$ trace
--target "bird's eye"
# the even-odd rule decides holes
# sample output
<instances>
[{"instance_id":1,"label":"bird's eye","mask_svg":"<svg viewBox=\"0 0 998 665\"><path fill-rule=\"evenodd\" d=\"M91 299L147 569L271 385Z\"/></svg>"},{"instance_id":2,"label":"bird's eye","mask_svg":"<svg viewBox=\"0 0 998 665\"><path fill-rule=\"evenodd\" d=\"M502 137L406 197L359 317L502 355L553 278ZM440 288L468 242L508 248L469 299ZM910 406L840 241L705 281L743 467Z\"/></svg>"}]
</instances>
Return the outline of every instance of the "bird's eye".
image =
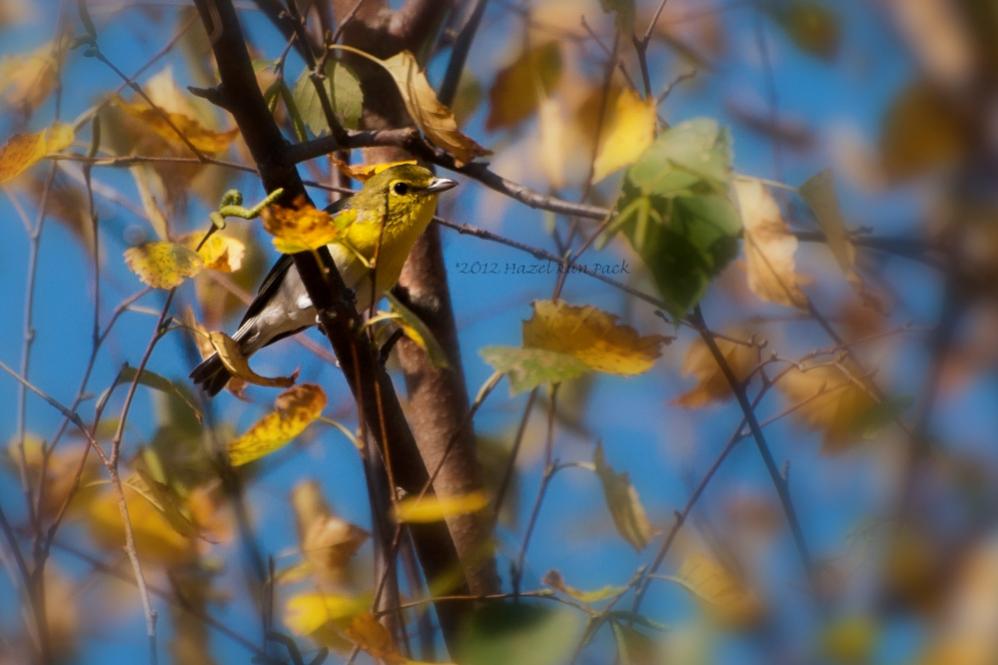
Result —
<instances>
[{"instance_id":1,"label":"bird's eye","mask_svg":"<svg viewBox=\"0 0 998 665\"><path fill-rule=\"evenodd\" d=\"M405 195L408 191L408 185L403 182L396 182L393 186L393 190L395 194L400 195Z\"/></svg>"}]
</instances>

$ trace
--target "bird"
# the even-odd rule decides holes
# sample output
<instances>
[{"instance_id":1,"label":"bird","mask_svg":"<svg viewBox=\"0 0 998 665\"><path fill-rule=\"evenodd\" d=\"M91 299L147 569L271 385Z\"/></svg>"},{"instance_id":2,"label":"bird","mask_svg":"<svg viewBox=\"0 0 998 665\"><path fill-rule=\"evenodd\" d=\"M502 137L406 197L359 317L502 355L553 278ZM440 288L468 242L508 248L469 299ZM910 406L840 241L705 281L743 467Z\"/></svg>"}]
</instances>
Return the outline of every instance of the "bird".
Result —
<instances>
[{"instance_id":1,"label":"bird","mask_svg":"<svg viewBox=\"0 0 998 665\"><path fill-rule=\"evenodd\" d=\"M370 177L359 191L336 202L326 209L345 225L344 242L333 242L327 246L345 285L353 290L358 307L368 308L397 283L402 268L413 246L433 218L439 194L456 186L455 180L435 176L429 169L414 163L401 163L387 168ZM316 312L290 255L282 254L266 276L232 338L246 358L264 347L316 324ZM218 354L213 352L191 371L190 379L211 397L225 387L231 376Z\"/></svg>"}]
</instances>

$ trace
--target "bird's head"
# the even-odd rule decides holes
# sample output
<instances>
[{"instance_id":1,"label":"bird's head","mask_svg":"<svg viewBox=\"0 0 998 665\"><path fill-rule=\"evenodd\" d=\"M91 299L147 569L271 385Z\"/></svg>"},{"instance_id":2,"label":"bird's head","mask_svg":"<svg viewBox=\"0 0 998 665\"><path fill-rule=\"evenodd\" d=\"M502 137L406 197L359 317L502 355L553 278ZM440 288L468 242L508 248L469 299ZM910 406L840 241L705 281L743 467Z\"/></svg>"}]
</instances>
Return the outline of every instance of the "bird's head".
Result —
<instances>
[{"instance_id":1,"label":"bird's head","mask_svg":"<svg viewBox=\"0 0 998 665\"><path fill-rule=\"evenodd\" d=\"M457 182L450 179L437 177L428 169L420 165L408 163L390 167L369 178L356 196L374 208L386 205L391 216L404 211L413 211L426 205L435 203L437 195L456 186Z\"/></svg>"}]
</instances>

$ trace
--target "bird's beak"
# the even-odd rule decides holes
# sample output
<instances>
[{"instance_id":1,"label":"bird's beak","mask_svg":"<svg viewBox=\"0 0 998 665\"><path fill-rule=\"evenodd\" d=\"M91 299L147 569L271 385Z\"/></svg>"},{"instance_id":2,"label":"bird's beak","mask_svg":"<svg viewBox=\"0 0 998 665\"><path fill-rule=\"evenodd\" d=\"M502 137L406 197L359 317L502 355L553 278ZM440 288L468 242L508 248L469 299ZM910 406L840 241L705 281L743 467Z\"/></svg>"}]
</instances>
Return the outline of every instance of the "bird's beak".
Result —
<instances>
[{"instance_id":1,"label":"bird's beak","mask_svg":"<svg viewBox=\"0 0 998 665\"><path fill-rule=\"evenodd\" d=\"M435 177L431 181L429 185L427 186L426 191L433 193L439 193L453 188L457 186L458 182L452 179Z\"/></svg>"}]
</instances>

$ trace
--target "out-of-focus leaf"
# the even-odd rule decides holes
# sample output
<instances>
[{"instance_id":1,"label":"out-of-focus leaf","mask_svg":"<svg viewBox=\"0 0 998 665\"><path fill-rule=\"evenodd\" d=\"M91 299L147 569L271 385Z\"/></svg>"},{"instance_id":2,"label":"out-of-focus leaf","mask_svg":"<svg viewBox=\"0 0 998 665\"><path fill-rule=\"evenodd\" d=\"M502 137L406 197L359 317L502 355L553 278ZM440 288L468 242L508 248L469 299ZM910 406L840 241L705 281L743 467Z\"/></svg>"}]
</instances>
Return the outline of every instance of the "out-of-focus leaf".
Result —
<instances>
[{"instance_id":1,"label":"out-of-focus leaf","mask_svg":"<svg viewBox=\"0 0 998 665\"><path fill-rule=\"evenodd\" d=\"M486 121L486 129L493 130L516 125L534 114L543 100L557 87L562 71L562 61L560 45L555 41L546 41L519 52L514 60L500 70L489 93L489 115Z\"/></svg>"},{"instance_id":2,"label":"out-of-focus leaf","mask_svg":"<svg viewBox=\"0 0 998 665\"><path fill-rule=\"evenodd\" d=\"M47 182L50 186L46 209L47 213L59 221L81 242L89 257L93 257L94 237L94 230L90 215L86 191L80 183L65 174L62 163L49 184L48 172L43 169L32 170L28 176L19 181L28 195L36 202L41 200Z\"/></svg>"},{"instance_id":3,"label":"out-of-focus leaf","mask_svg":"<svg viewBox=\"0 0 998 665\"><path fill-rule=\"evenodd\" d=\"M396 320L408 338L418 345L427 355L434 367L445 369L450 367L447 355L430 328L421 320L417 314L408 308L389 292L386 296L393 310L398 316Z\"/></svg>"},{"instance_id":4,"label":"out-of-focus leaf","mask_svg":"<svg viewBox=\"0 0 998 665\"><path fill-rule=\"evenodd\" d=\"M187 115L154 108L144 101L128 101L120 98L115 101L117 107L164 140L176 146L185 145L177 130L198 150L205 153L216 154L225 151L239 133L238 127L225 131L218 131L205 127L196 119Z\"/></svg>"},{"instance_id":5,"label":"out-of-focus leaf","mask_svg":"<svg viewBox=\"0 0 998 665\"><path fill-rule=\"evenodd\" d=\"M624 375L636 375L648 371L660 355L662 345L668 342L668 338L658 335L641 336L632 328L618 322L617 317L592 306L572 306L563 301L539 300L533 302L533 316L523 323L523 344L525 348L543 349L569 355L577 359L595 371Z\"/></svg>"},{"instance_id":6,"label":"out-of-focus leaf","mask_svg":"<svg viewBox=\"0 0 998 665\"><path fill-rule=\"evenodd\" d=\"M613 12L615 15L615 21L617 28L623 37L629 37L634 33L635 19L635 0L600 0L600 4L605 12Z\"/></svg>"},{"instance_id":7,"label":"out-of-focus leaf","mask_svg":"<svg viewBox=\"0 0 998 665\"><path fill-rule=\"evenodd\" d=\"M194 541L178 532L159 509L128 484L124 484L125 497L138 555L143 564L171 566L189 563L196 555ZM125 542L125 532L119 508L117 494L111 488L107 489L87 503L84 509L84 519L94 540L106 551L119 554Z\"/></svg>"},{"instance_id":8,"label":"out-of-focus leaf","mask_svg":"<svg viewBox=\"0 0 998 665\"><path fill-rule=\"evenodd\" d=\"M827 659L845 665L863 665L871 662L879 631L878 625L872 618L860 616L852 616L836 620L823 630L820 639L820 648L823 660Z\"/></svg>"},{"instance_id":9,"label":"out-of-focus leaf","mask_svg":"<svg viewBox=\"0 0 998 665\"><path fill-rule=\"evenodd\" d=\"M532 389L539 385L561 383L578 377L590 371L589 366L571 355L540 349L525 348L506 346L491 346L480 349L480 354L496 371L509 375L511 396Z\"/></svg>"},{"instance_id":10,"label":"out-of-focus leaf","mask_svg":"<svg viewBox=\"0 0 998 665\"><path fill-rule=\"evenodd\" d=\"M830 250L841 268L848 275L854 274L855 258L855 248L848 234L835 189L834 175L828 170L824 170L805 182L799 189L800 195L811 208L825 236Z\"/></svg>"},{"instance_id":11,"label":"out-of-focus leaf","mask_svg":"<svg viewBox=\"0 0 998 665\"><path fill-rule=\"evenodd\" d=\"M779 204L762 183L757 180L737 180L734 185L743 224L748 281L749 289L763 300L790 307L802 308L806 306L807 299L800 286L803 280L796 270L795 256L799 242L791 233L781 214Z\"/></svg>"},{"instance_id":12,"label":"out-of-focus leaf","mask_svg":"<svg viewBox=\"0 0 998 665\"><path fill-rule=\"evenodd\" d=\"M358 648L370 655L374 660L390 665L419 665L402 656L395 644L391 634L387 628L381 624L371 612L363 612L353 617L345 627L344 632L347 638Z\"/></svg>"},{"instance_id":13,"label":"out-of-focus leaf","mask_svg":"<svg viewBox=\"0 0 998 665\"><path fill-rule=\"evenodd\" d=\"M47 155L58 152L72 144L74 137L74 132L72 126L62 123L56 123L50 127L34 134L18 134L11 137L0 149L0 184L8 182L15 178Z\"/></svg>"},{"instance_id":14,"label":"out-of-focus leaf","mask_svg":"<svg viewBox=\"0 0 998 665\"><path fill-rule=\"evenodd\" d=\"M598 444L595 451L593 461L596 473L601 483L607 505L619 534L639 552L648 544L654 533L636 490L630 482L628 474L615 472L606 462L602 447Z\"/></svg>"},{"instance_id":15,"label":"out-of-focus leaf","mask_svg":"<svg viewBox=\"0 0 998 665\"><path fill-rule=\"evenodd\" d=\"M833 59L839 51L842 30L839 17L831 8L819 0L776 0L769 3L768 9L778 24L790 38L802 51L827 60Z\"/></svg>"},{"instance_id":16,"label":"out-of-focus leaf","mask_svg":"<svg viewBox=\"0 0 998 665\"><path fill-rule=\"evenodd\" d=\"M881 165L885 175L894 182L903 181L949 166L967 153L971 146L970 130L940 89L926 82L918 82L901 91L891 104L883 120L879 144Z\"/></svg>"},{"instance_id":17,"label":"out-of-focus leaf","mask_svg":"<svg viewBox=\"0 0 998 665\"><path fill-rule=\"evenodd\" d=\"M181 243L198 253L203 260L205 268L227 273L235 272L241 267L246 250L244 243L240 240L225 234L217 232L211 235L201 248L196 249L205 232L198 231L184 236L180 239Z\"/></svg>"},{"instance_id":18,"label":"out-of-focus leaf","mask_svg":"<svg viewBox=\"0 0 998 665\"><path fill-rule=\"evenodd\" d=\"M429 495L422 497L408 497L400 501L395 508L395 517L397 521L405 523L423 523L441 521L449 517L480 511L490 503L488 497L482 490L467 494L443 497Z\"/></svg>"},{"instance_id":19,"label":"out-of-focus leaf","mask_svg":"<svg viewBox=\"0 0 998 665\"><path fill-rule=\"evenodd\" d=\"M758 624L766 614L766 608L760 599L741 579L726 568L718 561L703 553L694 553L685 559L677 574L677 579L697 598L708 613L723 624L736 628L747 628Z\"/></svg>"},{"instance_id":20,"label":"out-of-focus leaf","mask_svg":"<svg viewBox=\"0 0 998 665\"><path fill-rule=\"evenodd\" d=\"M356 214L348 209L336 215L320 210L309 204L297 206L288 208L275 205L269 206L265 211L262 217L264 227L272 236L274 246L280 253L291 254L314 250L332 242L340 236L344 227Z\"/></svg>"},{"instance_id":21,"label":"out-of-focus leaf","mask_svg":"<svg viewBox=\"0 0 998 665\"><path fill-rule=\"evenodd\" d=\"M613 621L611 625L617 648L617 653L620 665L657 665L663 661L657 643L650 637L643 632L622 622Z\"/></svg>"},{"instance_id":22,"label":"out-of-focus leaf","mask_svg":"<svg viewBox=\"0 0 998 665\"><path fill-rule=\"evenodd\" d=\"M522 602L515 603L495 602L477 607L466 614L454 648L454 660L462 665L559 665L570 658L582 628L581 617L573 611Z\"/></svg>"},{"instance_id":23,"label":"out-of-focus leaf","mask_svg":"<svg viewBox=\"0 0 998 665\"><path fill-rule=\"evenodd\" d=\"M736 254L741 226L737 211L728 197L731 156L726 132L713 121L700 119L677 125L663 132L628 171L612 231L620 230L626 235L649 269L671 315L679 319L702 297L711 281Z\"/></svg>"},{"instance_id":24,"label":"out-of-focus leaf","mask_svg":"<svg viewBox=\"0 0 998 665\"><path fill-rule=\"evenodd\" d=\"M459 127L467 122L480 106L484 95L481 82L466 68L462 73L452 106L452 110Z\"/></svg>"},{"instance_id":25,"label":"out-of-focus leaf","mask_svg":"<svg viewBox=\"0 0 998 665\"><path fill-rule=\"evenodd\" d=\"M620 586L607 585L591 591L586 591L567 584L560 573L556 570L551 570L544 576L543 583L586 604L594 604L618 595L626 591L626 587Z\"/></svg>"},{"instance_id":26,"label":"out-of-focus leaf","mask_svg":"<svg viewBox=\"0 0 998 665\"><path fill-rule=\"evenodd\" d=\"M200 410L193 402L189 393L178 384L146 368L139 375L137 368L126 365L122 368L119 378L122 383L130 383L138 373L138 383L170 395L189 408L191 413L198 423L202 423L202 415Z\"/></svg>"},{"instance_id":27,"label":"out-of-focus leaf","mask_svg":"<svg viewBox=\"0 0 998 665\"><path fill-rule=\"evenodd\" d=\"M241 466L280 449L300 434L315 420L321 415L327 400L325 393L319 386L312 384L301 384L292 387L282 393L275 401L275 409L256 422L248 431L231 442L228 448L229 462L234 466Z\"/></svg>"},{"instance_id":28,"label":"out-of-focus leaf","mask_svg":"<svg viewBox=\"0 0 998 665\"><path fill-rule=\"evenodd\" d=\"M566 121L563 116L561 104L556 98L545 98L540 102L538 123L540 138L537 146L539 150L538 158L542 169L550 184L554 187L559 188L565 185L566 164L568 153L566 146L568 142L567 136Z\"/></svg>"},{"instance_id":29,"label":"out-of-focus leaf","mask_svg":"<svg viewBox=\"0 0 998 665\"><path fill-rule=\"evenodd\" d=\"M612 173L635 162L653 142L657 116L656 103L654 99L645 100L629 88L624 88L617 93L607 109L607 114L600 132L600 138L593 169L593 182L599 182Z\"/></svg>"},{"instance_id":30,"label":"out-of-focus leaf","mask_svg":"<svg viewBox=\"0 0 998 665\"><path fill-rule=\"evenodd\" d=\"M37 108L45 101L54 89L57 82L57 71L58 63L55 52L55 46L51 41L30 52L4 55L0 60L0 93L3 97L4 104L9 107L22 106L30 110Z\"/></svg>"},{"instance_id":31,"label":"out-of-focus leaf","mask_svg":"<svg viewBox=\"0 0 998 665\"><path fill-rule=\"evenodd\" d=\"M141 463L136 466L136 475L128 480L127 484L154 507L178 533L186 537L197 536L196 526L185 512L182 500L171 487L156 480Z\"/></svg>"},{"instance_id":32,"label":"out-of-focus leaf","mask_svg":"<svg viewBox=\"0 0 998 665\"><path fill-rule=\"evenodd\" d=\"M327 583L337 583L341 581L347 564L367 538L367 533L362 529L332 514L315 480L297 483L293 489L291 498L298 530L300 548L304 559L322 589Z\"/></svg>"},{"instance_id":33,"label":"out-of-focus leaf","mask_svg":"<svg viewBox=\"0 0 998 665\"><path fill-rule=\"evenodd\" d=\"M417 160L404 160L384 163L362 164L349 164L337 158L333 155L331 158L335 166L339 172L348 177L363 182L389 168L400 165L407 164L417 164Z\"/></svg>"},{"instance_id":34,"label":"out-of-focus leaf","mask_svg":"<svg viewBox=\"0 0 998 665\"><path fill-rule=\"evenodd\" d=\"M73 489L76 475L86 444L82 442L66 442L49 452L46 465L46 486L40 513L45 516L51 516L57 513ZM71 507L84 506L99 489L94 483L100 476L100 466L95 455L89 455L80 477L80 485L73 496ZM40 474L43 461L43 441L29 432L24 437L24 451L27 470L33 474ZM7 447L9 469L15 473L21 462L20 449L20 438L15 435L9 441Z\"/></svg>"},{"instance_id":35,"label":"out-of-focus leaf","mask_svg":"<svg viewBox=\"0 0 998 665\"><path fill-rule=\"evenodd\" d=\"M184 280L198 274L204 266L204 262L198 254L183 245L167 241L156 241L127 249L124 253L125 263L139 278L144 283L155 288L170 289L180 285Z\"/></svg>"},{"instance_id":36,"label":"out-of-focus leaf","mask_svg":"<svg viewBox=\"0 0 998 665\"><path fill-rule=\"evenodd\" d=\"M883 7L890 15L893 24L930 79L952 89L958 89L969 82L975 71L976 49L986 45L976 43L973 34L974 21L967 16L978 10L993 11L993 4L986 2L962 4L944 0L921 0L914 2L907 0L888 0ZM981 27L988 25L988 20L982 16Z\"/></svg>"},{"instance_id":37,"label":"out-of-focus leaf","mask_svg":"<svg viewBox=\"0 0 998 665\"><path fill-rule=\"evenodd\" d=\"M675 403L686 408L699 408L714 402L730 398L733 394L728 381L706 344L700 339L694 339L688 348L683 362L682 371L684 376L697 378L696 386L675 400ZM714 340L739 383L744 381L760 361L758 350L753 347L718 337ZM746 335L743 330L736 329L731 331L730 337L737 339Z\"/></svg>"},{"instance_id":38,"label":"out-of-focus leaf","mask_svg":"<svg viewBox=\"0 0 998 665\"><path fill-rule=\"evenodd\" d=\"M349 622L352 617L366 610L371 602L367 599L352 596L307 592L294 595L286 603L283 618L285 624L293 634L307 636L320 644L334 648L343 649L349 646L349 642L343 636L341 631Z\"/></svg>"},{"instance_id":39,"label":"out-of-focus leaf","mask_svg":"<svg viewBox=\"0 0 998 665\"><path fill-rule=\"evenodd\" d=\"M823 433L823 452L827 454L842 452L847 446L860 438L859 428L863 420L876 406L876 402L866 389L856 383L862 381L861 375L854 371L849 375L837 365L818 365L801 369L792 369L777 382L777 386L786 397L791 406L803 404L793 416L806 425Z\"/></svg>"},{"instance_id":40,"label":"out-of-focus leaf","mask_svg":"<svg viewBox=\"0 0 998 665\"><path fill-rule=\"evenodd\" d=\"M347 128L357 128L359 124L363 103L363 95L359 81L351 69L339 61L329 58L325 63L325 77L322 83L331 106L342 125ZM310 71L305 68L292 89L292 97L303 122L316 137L329 134L329 126L315 87L310 76Z\"/></svg>"},{"instance_id":41,"label":"out-of-focus leaf","mask_svg":"<svg viewBox=\"0 0 998 665\"><path fill-rule=\"evenodd\" d=\"M293 385L298 373L285 377L265 377L258 374L250 368L247 357L242 353L238 343L223 332L217 331L209 333L209 340L214 351L219 357L225 367L233 376L251 384L263 386L288 388Z\"/></svg>"}]
</instances>

